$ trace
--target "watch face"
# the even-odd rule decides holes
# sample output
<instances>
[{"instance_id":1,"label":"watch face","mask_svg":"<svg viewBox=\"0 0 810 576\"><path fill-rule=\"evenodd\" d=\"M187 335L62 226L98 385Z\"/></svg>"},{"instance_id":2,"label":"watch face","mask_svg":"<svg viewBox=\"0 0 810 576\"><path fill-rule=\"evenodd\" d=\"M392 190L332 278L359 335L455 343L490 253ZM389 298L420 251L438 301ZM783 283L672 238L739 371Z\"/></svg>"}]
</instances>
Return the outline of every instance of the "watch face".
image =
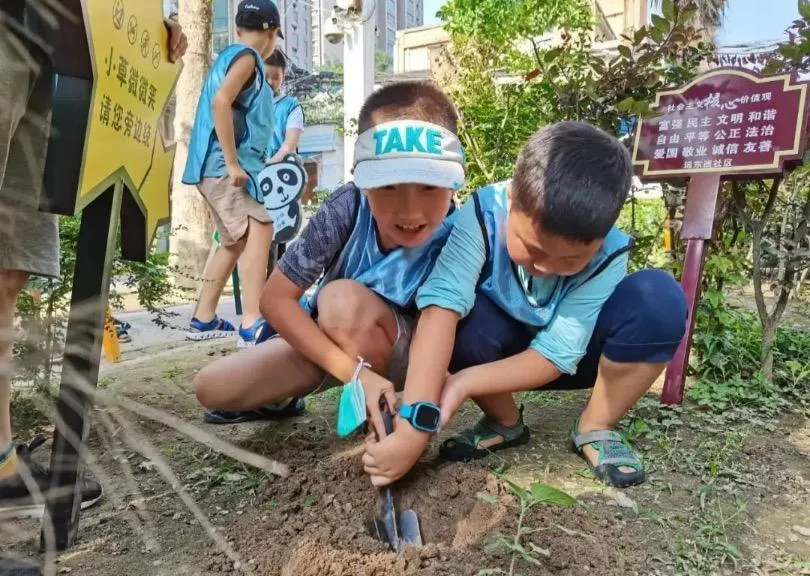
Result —
<instances>
[{"instance_id":1,"label":"watch face","mask_svg":"<svg viewBox=\"0 0 810 576\"><path fill-rule=\"evenodd\" d=\"M430 430L436 430L438 427L440 416L440 411L434 407L431 406L419 405L416 410L413 418L415 423L418 427Z\"/></svg>"}]
</instances>

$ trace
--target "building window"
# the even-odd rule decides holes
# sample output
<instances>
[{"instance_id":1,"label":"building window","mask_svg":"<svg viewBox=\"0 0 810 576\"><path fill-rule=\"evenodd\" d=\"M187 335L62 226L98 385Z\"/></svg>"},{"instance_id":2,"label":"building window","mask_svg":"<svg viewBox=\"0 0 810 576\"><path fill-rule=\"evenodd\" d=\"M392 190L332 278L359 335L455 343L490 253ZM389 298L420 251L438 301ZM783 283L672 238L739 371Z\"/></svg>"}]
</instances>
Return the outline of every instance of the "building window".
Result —
<instances>
[{"instance_id":1,"label":"building window","mask_svg":"<svg viewBox=\"0 0 810 576\"><path fill-rule=\"evenodd\" d=\"M229 32L230 26L228 10L228 0L213 0L213 19L212 42L212 50L213 54L217 54L229 45Z\"/></svg>"}]
</instances>

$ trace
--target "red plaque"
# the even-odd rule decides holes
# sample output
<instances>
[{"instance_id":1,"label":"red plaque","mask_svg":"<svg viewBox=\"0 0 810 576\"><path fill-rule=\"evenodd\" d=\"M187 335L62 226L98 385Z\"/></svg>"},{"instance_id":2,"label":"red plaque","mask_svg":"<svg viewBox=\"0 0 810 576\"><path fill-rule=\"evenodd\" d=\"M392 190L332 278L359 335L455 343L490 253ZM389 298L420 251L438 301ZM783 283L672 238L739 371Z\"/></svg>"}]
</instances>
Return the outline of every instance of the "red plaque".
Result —
<instances>
[{"instance_id":1,"label":"red plaque","mask_svg":"<svg viewBox=\"0 0 810 576\"><path fill-rule=\"evenodd\" d=\"M680 89L658 93L652 108L657 116L640 120L636 135L633 160L643 178L660 179L691 176L699 173L744 174L768 174L781 172L785 161L801 159L806 143L804 137L808 120L807 85L788 75L761 77L747 70L735 68L714 69Z\"/></svg>"}]
</instances>

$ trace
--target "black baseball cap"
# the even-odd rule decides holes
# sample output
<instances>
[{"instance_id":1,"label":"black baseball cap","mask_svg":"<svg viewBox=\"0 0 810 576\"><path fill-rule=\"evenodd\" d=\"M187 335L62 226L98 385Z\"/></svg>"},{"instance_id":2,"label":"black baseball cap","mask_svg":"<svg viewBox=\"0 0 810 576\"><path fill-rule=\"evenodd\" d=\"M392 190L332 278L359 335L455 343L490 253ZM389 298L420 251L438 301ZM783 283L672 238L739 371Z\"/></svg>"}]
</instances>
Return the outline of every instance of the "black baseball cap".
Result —
<instances>
[{"instance_id":1,"label":"black baseball cap","mask_svg":"<svg viewBox=\"0 0 810 576\"><path fill-rule=\"evenodd\" d=\"M284 38L281 28L280 14L277 5L271 0L242 0L238 5L236 15L236 24L240 27L240 20L249 15L250 20L257 21L262 29L279 28L278 34L280 38Z\"/></svg>"}]
</instances>

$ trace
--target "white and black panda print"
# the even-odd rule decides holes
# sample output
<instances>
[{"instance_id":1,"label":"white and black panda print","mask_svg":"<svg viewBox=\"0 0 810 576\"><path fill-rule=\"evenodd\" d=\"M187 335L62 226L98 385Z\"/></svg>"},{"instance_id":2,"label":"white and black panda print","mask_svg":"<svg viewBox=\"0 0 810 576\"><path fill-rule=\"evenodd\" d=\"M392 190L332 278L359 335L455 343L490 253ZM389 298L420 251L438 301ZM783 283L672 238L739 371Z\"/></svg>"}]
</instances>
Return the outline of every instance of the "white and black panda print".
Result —
<instances>
[{"instance_id":1,"label":"white and black panda print","mask_svg":"<svg viewBox=\"0 0 810 576\"><path fill-rule=\"evenodd\" d=\"M270 164L259 173L258 179L265 206L273 220L274 230L274 242L281 244L289 242L294 239L300 229L302 221L302 211L299 200L308 180L306 172L298 161L296 156L291 154L285 157L282 161Z\"/></svg>"}]
</instances>

